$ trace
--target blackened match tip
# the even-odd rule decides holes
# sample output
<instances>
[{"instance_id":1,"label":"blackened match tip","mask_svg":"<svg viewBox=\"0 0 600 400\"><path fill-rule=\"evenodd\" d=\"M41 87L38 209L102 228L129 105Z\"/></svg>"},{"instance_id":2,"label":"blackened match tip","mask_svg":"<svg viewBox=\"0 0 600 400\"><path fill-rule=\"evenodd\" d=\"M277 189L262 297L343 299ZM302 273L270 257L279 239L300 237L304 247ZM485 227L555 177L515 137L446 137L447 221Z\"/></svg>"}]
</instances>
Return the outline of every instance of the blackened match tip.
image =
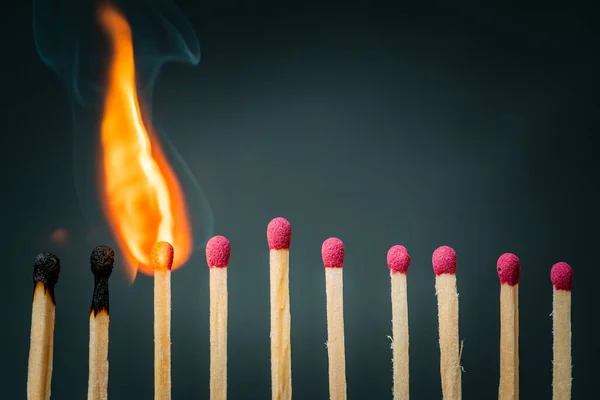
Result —
<instances>
[{"instance_id":1,"label":"blackened match tip","mask_svg":"<svg viewBox=\"0 0 600 400\"><path fill-rule=\"evenodd\" d=\"M113 249L109 246L103 245L95 247L90 256L91 269L94 275L98 274L106 276L110 276L113 268L115 255Z\"/></svg>"},{"instance_id":2,"label":"blackened match tip","mask_svg":"<svg viewBox=\"0 0 600 400\"><path fill-rule=\"evenodd\" d=\"M34 266L33 279L34 283L40 282L49 287L53 287L58 281L60 270L60 260L54 253L45 252L37 255L34 262Z\"/></svg>"}]
</instances>

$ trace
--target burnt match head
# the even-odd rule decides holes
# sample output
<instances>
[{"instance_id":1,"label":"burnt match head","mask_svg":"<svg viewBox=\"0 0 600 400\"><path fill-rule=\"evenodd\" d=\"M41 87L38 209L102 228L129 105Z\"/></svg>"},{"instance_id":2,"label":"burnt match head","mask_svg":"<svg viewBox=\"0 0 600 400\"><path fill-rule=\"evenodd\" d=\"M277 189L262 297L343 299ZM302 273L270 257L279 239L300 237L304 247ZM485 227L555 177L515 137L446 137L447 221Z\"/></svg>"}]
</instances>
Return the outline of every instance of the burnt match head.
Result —
<instances>
[{"instance_id":1,"label":"burnt match head","mask_svg":"<svg viewBox=\"0 0 600 400\"><path fill-rule=\"evenodd\" d=\"M173 262L174 254L173 246L169 243L164 241L158 241L153 247L151 253L151 259L152 265L155 270L165 270L163 269L171 270Z\"/></svg>"},{"instance_id":2,"label":"burnt match head","mask_svg":"<svg viewBox=\"0 0 600 400\"><path fill-rule=\"evenodd\" d=\"M95 247L90 256L91 269L94 275L103 276L109 277L112 272L114 263L114 258L115 256L114 251L111 247L104 245Z\"/></svg>"},{"instance_id":3,"label":"burnt match head","mask_svg":"<svg viewBox=\"0 0 600 400\"><path fill-rule=\"evenodd\" d=\"M515 255L511 253L505 253L498 258L497 265L497 271L501 284L507 284L511 286L518 285L520 281L520 277L521 267L519 258Z\"/></svg>"},{"instance_id":4,"label":"burnt match head","mask_svg":"<svg viewBox=\"0 0 600 400\"><path fill-rule=\"evenodd\" d=\"M60 269L60 260L54 253L41 253L36 256L34 264L33 279L34 284L39 282L48 288L52 288L58 281Z\"/></svg>"},{"instance_id":5,"label":"burnt match head","mask_svg":"<svg viewBox=\"0 0 600 400\"><path fill-rule=\"evenodd\" d=\"M345 251L343 242L339 238L332 237L324 241L322 245L322 257L323 263L326 268L342 268L344 263Z\"/></svg>"},{"instance_id":6,"label":"burnt match head","mask_svg":"<svg viewBox=\"0 0 600 400\"><path fill-rule=\"evenodd\" d=\"M387 254L387 263L389 268L392 273L401 273L406 274L410 264L411 259L406 248L401 245L395 245L390 248Z\"/></svg>"},{"instance_id":7,"label":"burnt match head","mask_svg":"<svg viewBox=\"0 0 600 400\"><path fill-rule=\"evenodd\" d=\"M568 263L562 262L554 264L551 270L551 279L552 283L556 290L572 291L573 276L572 269Z\"/></svg>"},{"instance_id":8,"label":"burnt match head","mask_svg":"<svg viewBox=\"0 0 600 400\"><path fill-rule=\"evenodd\" d=\"M224 268L228 266L230 258L231 250L230 242L223 236L214 236L207 242L206 249L206 258L209 268Z\"/></svg>"},{"instance_id":9,"label":"burnt match head","mask_svg":"<svg viewBox=\"0 0 600 400\"><path fill-rule=\"evenodd\" d=\"M268 225L267 230L267 235L268 245L270 250L274 250L289 249L291 244L291 240L292 230L290 222L286 219L281 217L277 217L272 220Z\"/></svg>"},{"instance_id":10,"label":"burnt match head","mask_svg":"<svg viewBox=\"0 0 600 400\"><path fill-rule=\"evenodd\" d=\"M433 252L432 259L432 263L435 275L438 276L444 274L448 274L453 275L456 273L457 263L457 256L455 250L448 246L440 246Z\"/></svg>"}]
</instances>

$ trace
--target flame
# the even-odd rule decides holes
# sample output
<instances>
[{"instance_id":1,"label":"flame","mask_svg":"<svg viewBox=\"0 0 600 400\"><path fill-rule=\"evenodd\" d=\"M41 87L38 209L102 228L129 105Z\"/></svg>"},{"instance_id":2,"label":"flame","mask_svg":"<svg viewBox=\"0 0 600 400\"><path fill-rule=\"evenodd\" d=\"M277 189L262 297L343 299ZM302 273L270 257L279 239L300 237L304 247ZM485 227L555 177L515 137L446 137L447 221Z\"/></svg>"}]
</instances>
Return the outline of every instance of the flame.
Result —
<instances>
[{"instance_id":1,"label":"flame","mask_svg":"<svg viewBox=\"0 0 600 400\"><path fill-rule=\"evenodd\" d=\"M159 241L166 241L172 244L175 250L173 270L187 261L192 251L192 238L187 216L187 206L177 178L163 154L158 140L144 124L136 90L134 56L131 29L125 17L110 5L100 7L99 20L112 45L112 55L101 127L101 150L100 165L101 195L104 211L118 244L125 256L132 279L136 276L138 269L151 276L154 272L150 260L152 246Z\"/></svg>"}]
</instances>

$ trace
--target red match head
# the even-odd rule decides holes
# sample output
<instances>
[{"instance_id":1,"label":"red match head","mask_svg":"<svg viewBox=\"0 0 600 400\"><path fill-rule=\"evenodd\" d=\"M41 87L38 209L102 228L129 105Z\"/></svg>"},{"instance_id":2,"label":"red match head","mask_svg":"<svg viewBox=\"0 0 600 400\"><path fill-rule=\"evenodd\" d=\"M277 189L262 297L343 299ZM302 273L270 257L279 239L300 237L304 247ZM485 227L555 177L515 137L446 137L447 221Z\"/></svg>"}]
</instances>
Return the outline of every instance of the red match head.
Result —
<instances>
[{"instance_id":1,"label":"red match head","mask_svg":"<svg viewBox=\"0 0 600 400\"><path fill-rule=\"evenodd\" d=\"M505 253L498 258L497 265L497 271L501 284L507 284L511 286L519 285L520 280L520 273L521 267L519 258L515 255L511 253Z\"/></svg>"},{"instance_id":2,"label":"red match head","mask_svg":"<svg viewBox=\"0 0 600 400\"><path fill-rule=\"evenodd\" d=\"M411 259L405 247L401 245L395 245L388 250L387 257L387 263L389 268L392 273L401 273L406 274L410 264Z\"/></svg>"},{"instance_id":3,"label":"red match head","mask_svg":"<svg viewBox=\"0 0 600 400\"><path fill-rule=\"evenodd\" d=\"M224 236L214 236L207 242L206 249L206 258L209 268L223 268L227 267L230 259L231 250L230 243Z\"/></svg>"},{"instance_id":4,"label":"red match head","mask_svg":"<svg viewBox=\"0 0 600 400\"><path fill-rule=\"evenodd\" d=\"M322 255L323 263L326 268L342 268L344 261L344 256L345 254L343 242L337 238L333 237L324 241L322 245Z\"/></svg>"},{"instance_id":5,"label":"red match head","mask_svg":"<svg viewBox=\"0 0 600 400\"><path fill-rule=\"evenodd\" d=\"M447 246L441 246L436 249L433 253L432 258L432 263L435 275L438 276L444 274L455 274L457 265L457 259L456 252L451 247Z\"/></svg>"},{"instance_id":6,"label":"red match head","mask_svg":"<svg viewBox=\"0 0 600 400\"><path fill-rule=\"evenodd\" d=\"M552 283L556 290L560 290L571 291L573 278L572 273L572 269L568 263L562 262L554 264L551 270L551 279Z\"/></svg>"},{"instance_id":7,"label":"red match head","mask_svg":"<svg viewBox=\"0 0 600 400\"><path fill-rule=\"evenodd\" d=\"M286 219L281 217L277 217L272 220L268 225L267 230L267 235L268 245L270 250L290 249L291 240L292 230L290 222Z\"/></svg>"},{"instance_id":8,"label":"red match head","mask_svg":"<svg viewBox=\"0 0 600 400\"><path fill-rule=\"evenodd\" d=\"M165 241L159 241L152 247L151 254L151 259L152 265L155 270L165 270L163 269L171 270L173 262L174 253L173 246L169 243Z\"/></svg>"}]
</instances>

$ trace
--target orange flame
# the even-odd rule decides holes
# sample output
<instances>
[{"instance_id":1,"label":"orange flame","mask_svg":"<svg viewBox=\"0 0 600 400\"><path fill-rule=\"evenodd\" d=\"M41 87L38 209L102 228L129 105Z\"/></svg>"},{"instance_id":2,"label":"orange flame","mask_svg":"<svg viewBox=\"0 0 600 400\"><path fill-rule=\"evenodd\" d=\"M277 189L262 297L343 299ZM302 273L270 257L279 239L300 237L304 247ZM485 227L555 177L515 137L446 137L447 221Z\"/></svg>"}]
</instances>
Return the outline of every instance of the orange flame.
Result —
<instances>
[{"instance_id":1,"label":"orange flame","mask_svg":"<svg viewBox=\"0 0 600 400\"><path fill-rule=\"evenodd\" d=\"M136 275L138 269L149 275L153 275L150 258L152 246L159 241L166 241L172 244L175 250L173 270L186 262L190 256L192 248L191 228L188 222L186 202L178 181L162 152L159 142L144 125L136 91L134 58L131 29L126 19L113 7L105 5L100 8L99 19L112 44L112 56L101 128L101 194L104 211L119 245L125 256L132 280Z\"/></svg>"}]
</instances>

